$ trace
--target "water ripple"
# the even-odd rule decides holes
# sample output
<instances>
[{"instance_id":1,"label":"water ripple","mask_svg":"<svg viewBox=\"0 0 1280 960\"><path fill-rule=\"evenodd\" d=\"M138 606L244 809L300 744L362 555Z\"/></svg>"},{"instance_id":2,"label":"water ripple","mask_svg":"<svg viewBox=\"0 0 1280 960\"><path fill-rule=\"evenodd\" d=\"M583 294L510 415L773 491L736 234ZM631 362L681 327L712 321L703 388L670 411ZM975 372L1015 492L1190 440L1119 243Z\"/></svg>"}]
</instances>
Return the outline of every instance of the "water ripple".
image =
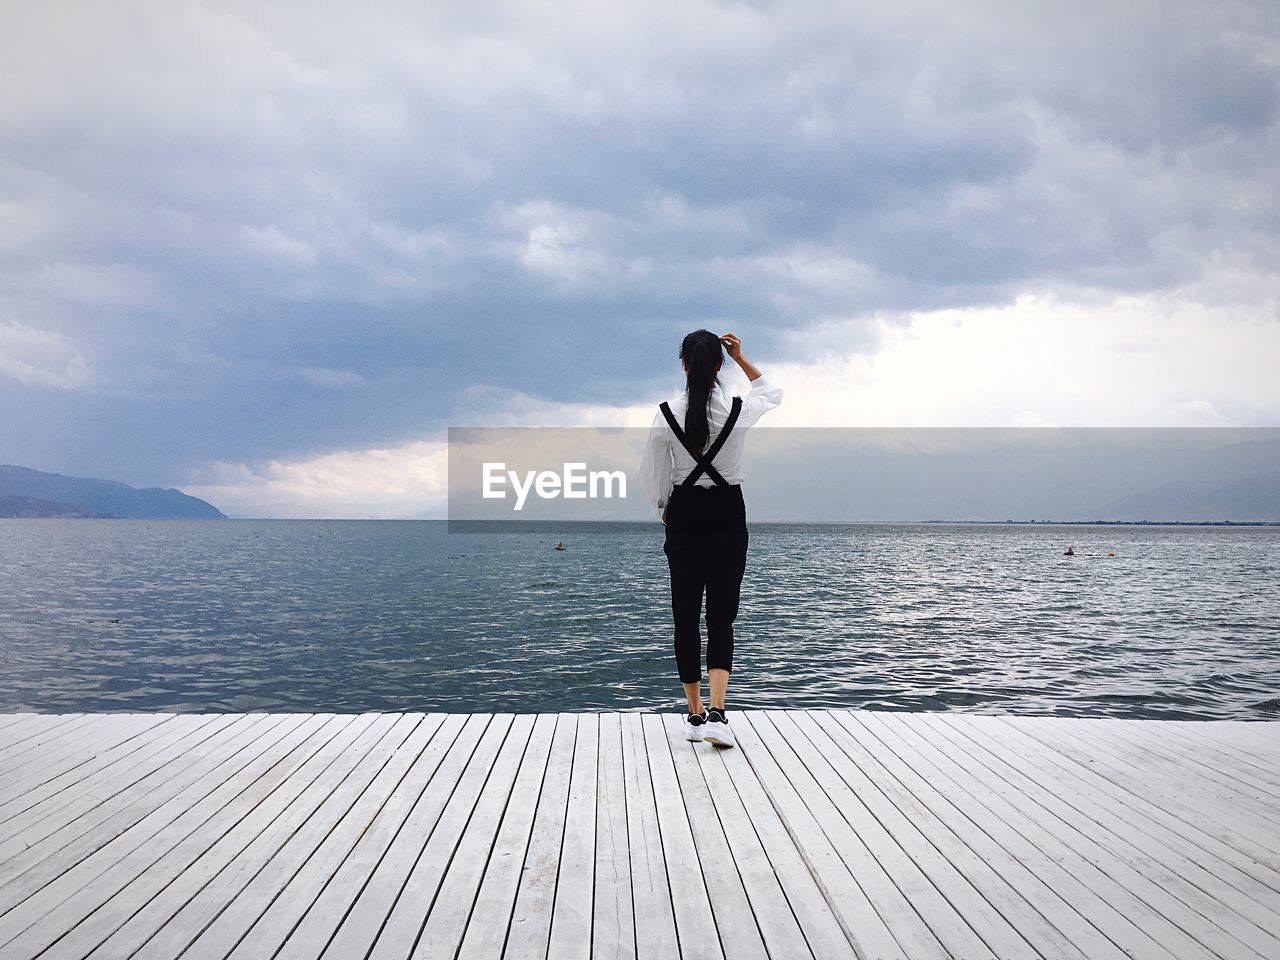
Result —
<instances>
[{"instance_id":1,"label":"water ripple","mask_svg":"<svg viewBox=\"0 0 1280 960\"><path fill-rule=\"evenodd\" d=\"M449 534L439 523L62 521L0 522L0 710L17 710L463 710L672 709L681 701L672 658L667 569L657 525L622 526L601 534L566 527L546 534ZM1275 529L753 524L730 698L737 707L838 707L1084 716L1269 719L1280 718L1280 604L1275 589L1280 532Z\"/></svg>"}]
</instances>

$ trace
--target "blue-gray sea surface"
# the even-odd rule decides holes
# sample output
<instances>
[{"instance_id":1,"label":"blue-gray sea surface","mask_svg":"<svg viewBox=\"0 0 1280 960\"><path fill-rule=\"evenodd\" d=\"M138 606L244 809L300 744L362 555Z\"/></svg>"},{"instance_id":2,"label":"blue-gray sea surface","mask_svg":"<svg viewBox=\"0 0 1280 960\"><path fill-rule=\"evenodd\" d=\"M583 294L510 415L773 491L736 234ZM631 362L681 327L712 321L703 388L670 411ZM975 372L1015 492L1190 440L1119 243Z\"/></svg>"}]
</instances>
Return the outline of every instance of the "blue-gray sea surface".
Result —
<instances>
[{"instance_id":1,"label":"blue-gray sea surface","mask_svg":"<svg viewBox=\"0 0 1280 960\"><path fill-rule=\"evenodd\" d=\"M681 703L672 650L667 572L660 525L550 526L542 533L450 533L443 522L0 520L0 711L502 711L675 709ZM1280 528L1127 527L1020 525L753 525L729 698L730 709L840 707L1128 717L1270 719L1280 718Z\"/></svg>"}]
</instances>

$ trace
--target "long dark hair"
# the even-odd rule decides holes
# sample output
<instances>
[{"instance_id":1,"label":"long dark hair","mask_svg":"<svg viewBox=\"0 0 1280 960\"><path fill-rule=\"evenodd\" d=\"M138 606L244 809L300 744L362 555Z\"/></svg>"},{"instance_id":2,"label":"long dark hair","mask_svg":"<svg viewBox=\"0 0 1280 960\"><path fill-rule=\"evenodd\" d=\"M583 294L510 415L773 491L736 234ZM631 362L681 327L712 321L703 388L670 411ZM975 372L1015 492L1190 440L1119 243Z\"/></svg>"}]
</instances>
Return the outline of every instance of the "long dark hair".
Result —
<instances>
[{"instance_id":1,"label":"long dark hair","mask_svg":"<svg viewBox=\"0 0 1280 960\"><path fill-rule=\"evenodd\" d=\"M718 336L704 329L699 329L687 335L681 345L680 356L687 368L688 403L685 415L684 432L692 447L697 450L704 450L709 442L709 428L707 411L710 394L718 379L717 371L723 360L723 348Z\"/></svg>"}]
</instances>

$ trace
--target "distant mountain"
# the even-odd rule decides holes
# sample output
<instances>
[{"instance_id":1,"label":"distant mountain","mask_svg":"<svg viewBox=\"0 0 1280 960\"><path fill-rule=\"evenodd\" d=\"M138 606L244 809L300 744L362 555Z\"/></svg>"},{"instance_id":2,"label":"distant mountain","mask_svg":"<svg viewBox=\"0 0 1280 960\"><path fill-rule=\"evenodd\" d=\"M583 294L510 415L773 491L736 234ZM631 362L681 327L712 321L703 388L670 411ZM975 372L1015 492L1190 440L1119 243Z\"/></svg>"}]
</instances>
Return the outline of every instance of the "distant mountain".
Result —
<instances>
[{"instance_id":1,"label":"distant mountain","mask_svg":"<svg viewBox=\"0 0 1280 960\"><path fill-rule=\"evenodd\" d=\"M119 482L98 479L70 477L12 465L0 465L0 498L27 498L52 504L54 508L70 508L81 512L69 515L148 519L225 519L225 515L209 503L171 488L135 488ZM67 516L59 513L23 514L23 516ZM29 505L29 509L42 509L37 505Z\"/></svg>"},{"instance_id":2,"label":"distant mountain","mask_svg":"<svg viewBox=\"0 0 1280 960\"><path fill-rule=\"evenodd\" d=\"M102 518L102 515L83 510L71 504L24 496L0 495L0 518Z\"/></svg>"}]
</instances>

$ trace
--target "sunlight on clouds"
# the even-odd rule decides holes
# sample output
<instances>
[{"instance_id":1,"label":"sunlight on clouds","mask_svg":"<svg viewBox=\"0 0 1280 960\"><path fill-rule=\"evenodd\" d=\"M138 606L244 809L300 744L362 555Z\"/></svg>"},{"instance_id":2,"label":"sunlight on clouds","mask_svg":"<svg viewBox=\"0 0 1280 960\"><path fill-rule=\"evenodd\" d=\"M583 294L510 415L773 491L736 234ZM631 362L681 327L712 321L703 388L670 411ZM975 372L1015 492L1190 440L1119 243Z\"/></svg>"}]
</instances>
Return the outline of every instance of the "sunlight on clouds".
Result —
<instances>
[{"instance_id":1,"label":"sunlight on clouds","mask_svg":"<svg viewBox=\"0 0 1280 960\"><path fill-rule=\"evenodd\" d=\"M744 350L787 393L783 406L763 424L772 427L1177 427L1271 425L1280 419L1280 393L1275 389L1274 360L1280 353L1280 318L1235 304L1204 305L1173 296L1128 297L1095 303L1070 303L1026 293L1009 306L920 312L876 321L870 334L864 321L821 325L812 333L814 361L770 363L752 351L749 339ZM521 426L649 426L657 403L683 388L680 366L672 363L669 392L629 406L560 403L492 387L464 390L465 405L475 412L468 425ZM750 387L744 375L728 360L720 378L731 391L745 393Z\"/></svg>"},{"instance_id":2,"label":"sunlight on clouds","mask_svg":"<svg viewBox=\"0 0 1280 960\"><path fill-rule=\"evenodd\" d=\"M1247 426L1280 420L1280 400L1274 388L1274 358L1280 355L1280 322L1271 317L1241 318L1236 308L1211 307L1172 298L1125 298L1102 304L1061 303L1049 297L1025 295L1008 307L914 313L900 322L880 321L878 347L830 352L810 363L771 363L754 356L766 374L785 389L785 403L761 424L766 427L1148 427ZM382 449L345 451L258 466L212 464L201 484L183 488L236 516L336 517L444 516L447 478L447 446L443 437ZM649 427L661 396L628 406L557 402L492 386L464 390L465 426L524 427L536 426ZM732 392L746 392L749 383L736 367L726 366L721 379ZM682 373L672 364L669 396L682 388ZM838 325L827 325L823 335L840 344Z\"/></svg>"},{"instance_id":3,"label":"sunlight on clouds","mask_svg":"<svg viewBox=\"0 0 1280 960\"><path fill-rule=\"evenodd\" d=\"M648 425L652 417L648 404L625 406L550 401L544 398L493 386L470 387L460 394L468 412L462 421L452 426L496 426L500 427L565 426L617 427Z\"/></svg>"},{"instance_id":4,"label":"sunlight on clouds","mask_svg":"<svg viewBox=\"0 0 1280 960\"><path fill-rule=\"evenodd\" d=\"M365 450L347 450L293 460L274 460L262 465L212 463L196 472L198 483L182 485L184 492L208 500L232 517L333 518L359 518L444 517L447 498L447 441L443 438L416 441L398 446ZM468 401L479 413L466 424L499 427L551 426L647 426L651 418L646 406L614 407L559 403L495 388L473 388L466 392Z\"/></svg>"},{"instance_id":5,"label":"sunlight on clouds","mask_svg":"<svg viewBox=\"0 0 1280 960\"><path fill-rule=\"evenodd\" d=\"M1159 296L1124 298L1102 305L1063 304L1052 298L1026 295L1007 307L913 313L905 325L880 322L881 347L877 353L829 354L817 362L780 364L768 370L787 390L787 399L771 425L778 426L1216 426L1272 424L1280 417L1280 397L1274 387L1274 358L1280 355L1280 320L1262 316L1249 323L1235 307L1211 307Z\"/></svg>"},{"instance_id":6,"label":"sunlight on clouds","mask_svg":"<svg viewBox=\"0 0 1280 960\"><path fill-rule=\"evenodd\" d=\"M0 377L7 377L25 386L53 388L63 390L78 390L89 386L93 379L87 363L81 354L61 335L20 323L0 321Z\"/></svg>"},{"instance_id":7,"label":"sunlight on clouds","mask_svg":"<svg viewBox=\"0 0 1280 960\"><path fill-rule=\"evenodd\" d=\"M529 229L528 237L521 254L521 263L529 270L572 285L594 275L605 273L609 270L610 260L571 227L558 224L542 224Z\"/></svg>"},{"instance_id":8,"label":"sunlight on clouds","mask_svg":"<svg viewBox=\"0 0 1280 960\"><path fill-rule=\"evenodd\" d=\"M620 228L617 219L596 210L580 209L537 200L495 213L495 221L508 231L524 238L514 247L520 266L529 273L551 281L565 289L575 289L594 283L608 283L625 276L644 276L649 268L643 258L627 259L613 255L608 248L608 240Z\"/></svg>"},{"instance_id":9,"label":"sunlight on clouds","mask_svg":"<svg viewBox=\"0 0 1280 960\"><path fill-rule=\"evenodd\" d=\"M330 518L388 518L444 515L447 485L447 447L443 441L419 441L397 447L356 451L342 451L291 462L274 461L261 465L214 463L205 470L206 482L183 486L186 493L212 501L232 517Z\"/></svg>"}]
</instances>

